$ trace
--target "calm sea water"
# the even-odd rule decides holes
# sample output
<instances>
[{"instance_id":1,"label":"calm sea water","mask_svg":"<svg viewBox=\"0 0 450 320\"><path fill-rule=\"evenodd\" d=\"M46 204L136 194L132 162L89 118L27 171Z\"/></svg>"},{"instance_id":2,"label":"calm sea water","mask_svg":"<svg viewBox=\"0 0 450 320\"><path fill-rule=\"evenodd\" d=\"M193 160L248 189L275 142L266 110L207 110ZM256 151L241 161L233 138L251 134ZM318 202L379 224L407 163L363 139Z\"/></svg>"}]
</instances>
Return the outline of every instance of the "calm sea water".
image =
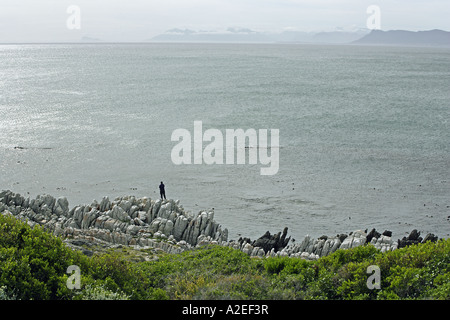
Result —
<instances>
[{"instance_id":1,"label":"calm sea water","mask_svg":"<svg viewBox=\"0 0 450 320\"><path fill-rule=\"evenodd\" d=\"M127 195L159 197L158 186L161 180L165 182L167 197L180 200L187 211L196 212L214 207L216 220L229 230L231 239L246 236L255 239L268 230L273 233L289 226L289 234L298 240L309 234L313 236L330 235L362 229L392 230L394 237L400 238L414 228L443 237L450 235L450 53L447 49L342 46L192 44L92 44L88 45L0 45L0 189L8 189L32 197L43 193L68 197L70 206L89 203L94 199ZM182 127L192 132L194 120L202 120L204 129L280 129L280 170L275 176L260 176L261 165L174 165L171 160L172 131Z\"/></svg>"}]
</instances>

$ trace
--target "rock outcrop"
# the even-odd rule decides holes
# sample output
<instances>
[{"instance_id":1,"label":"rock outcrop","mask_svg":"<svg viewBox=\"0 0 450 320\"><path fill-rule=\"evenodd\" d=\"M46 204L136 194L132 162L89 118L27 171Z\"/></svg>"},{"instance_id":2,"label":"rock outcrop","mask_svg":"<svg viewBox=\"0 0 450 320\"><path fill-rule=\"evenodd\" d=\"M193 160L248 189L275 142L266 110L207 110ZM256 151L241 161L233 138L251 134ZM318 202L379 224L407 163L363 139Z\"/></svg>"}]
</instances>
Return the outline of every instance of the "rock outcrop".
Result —
<instances>
[{"instance_id":1,"label":"rock outcrop","mask_svg":"<svg viewBox=\"0 0 450 320\"><path fill-rule=\"evenodd\" d=\"M207 239L219 243L226 242L228 237L228 231L214 221L214 211L202 211L195 215L191 215L185 211L178 201L170 200L152 200L146 197L142 198L136 198L132 196L120 197L110 202L109 197L104 197L99 204L95 199L92 204L77 206L69 210L68 202L65 196L57 199L49 195L39 195L34 199L25 198L10 191L1 191L0 196L0 212L11 214L33 226L40 225L57 236L68 238L88 239L113 244L158 247L167 252L179 252L196 245L201 240Z\"/></svg>"},{"instance_id":2,"label":"rock outcrop","mask_svg":"<svg viewBox=\"0 0 450 320\"><path fill-rule=\"evenodd\" d=\"M274 250L274 252L277 252L286 247L291 237L287 238L286 239L288 228L286 228L288 227L284 228L283 233L279 232L279 233L275 235L271 235L269 231L266 232L263 236L259 238L255 241L252 244L253 247L259 247L263 249L266 253L272 251L270 250Z\"/></svg>"},{"instance_id":3,"label":"rock outcrop","mask_svg":"<svg viewBox=\"0 0 450 320\"><path fill-rule=\"evenodd\" d=\"M201 211L196 214L190 214L181 206L179 200L152 200L146 197L138 198L132 196L118 197L112 201L107 197L103 197L99 204L95 199L90 205L80 205L69 209L69 203L66 197L55 198L49 195L38 195L34 200L8 190L0 192L0 214L11 214L32 226L39 225L48 231L65 239L70 246L74 243L99 243L104 246L124 245L142 248L155 248L170 253L179 253L197 246L215 244L235 248L253 257L298 257L310 260L329 255L339 249L347 249L370 244L383 252L422 242L439 240L434 234L429 233L422 239L419 231L413 230L409 236L397 241L392 240L392 232L386 230L381 234L373 228L370 232L359 230L347 234L340 234L331 237L325 236L315 239L307 235L301 243L289 244L291 238L287 237L288 227L272 236L268 230L263 236L253 241L248 238L228 241L228 231L214 220L214 210Z\"/></svg>"},{"instance_id":4,"label":"rock outcrop","mask_svg":"<svg viewBox=\"0 0 450 320\"><path fill-rule=\"evenodd\" d=\"M430 241L434 242L438 240L438 237L431 233L428 233L425 237L425 238L420 237L420 233L417 229L413 229L415 230L412 230L408 237L404 237L400 240L398 240L398 247L400 248L411 245L420 243L424 243L428 241Z\"/></svg>"}]
</instances>

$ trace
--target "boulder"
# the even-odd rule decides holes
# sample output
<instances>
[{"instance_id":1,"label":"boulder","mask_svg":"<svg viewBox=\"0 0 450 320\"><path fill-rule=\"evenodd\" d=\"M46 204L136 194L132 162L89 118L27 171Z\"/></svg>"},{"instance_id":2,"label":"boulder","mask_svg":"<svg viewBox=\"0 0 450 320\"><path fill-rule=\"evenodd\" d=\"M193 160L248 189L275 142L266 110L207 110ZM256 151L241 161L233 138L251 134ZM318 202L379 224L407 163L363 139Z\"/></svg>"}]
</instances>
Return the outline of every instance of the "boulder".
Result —
<instances>
[{"instance_id":1,"label":"boulder","mask_svg":"<svg viewBox=\"0 0 450 320\"><path fill-rule=\"evenodd\" d=\"M164 229L162 231L164 234L168 236L172 234L173 229L174 225L172 221L171 220L167 220L164 226Z\"/></svg>"},{"instance_id":2,"label":"boulder","mask_svg":"<svg viewBox=\"0 0 450 320\"><path fill-rule=\"evenodd\" d=\"M412 241L419 241L420 236L420 232L416 229L412 230L412 231L407 238L407 240Z\"/></svg>"},{"instance_id":3,"label":"boulder","mask_svg":"<svg viewBox=\"0 0 450 320\"><path fill-rule=\"evenodd\" d=\"M320 256L324 245L325 244L325 240L323 239L318 239L316 243L314 244L313 249L313 253L316 255Z\"/></svg>"},{"instance_id":4,"label":"boulder","mask_svg":"<svg viewBox=\"0 0 450 320\"><path fill-rule=\"evenodd\" d=\"M427 241L436 242L438 239L438 237L431 233L428 233L423 240L423 243L426 243Z\"/></svg>"},{"instance_id":5,"label":"boulder","mask_svg":"<svg viewBox=\"0 0 450 320\"><path fill-rule=\"evenodd\" d=\"M349 236L345 234L338 234L337 236L339 239L341 243Z\"/></svg>"},{"instance_id":6,"label":"boulder","mask_svg":"<svg viewBox=\"0 0 450 320\"><path fill-rule=\"evenodd\" d=\"M387 230L385 230L382 234L382 235L392 237L392 232Z\"/></svg>"},{"instance_id":7,"label":"boulder","mask_svg":"<svg viewBox=\"0 0 450 320\"><path fill-rule=\"evenodd\" d=\"M286 239L288 229L289 228L285 227L281 236L281 232L280 232L275 235L271 235L269 231L268 231L262 236L253 242L252 244L254 247L256 246L261 248L267 253L271 251L273 249L275 253L286 247L290 239L290 237Z\"/></svg>"},{"instance_id":8,"label":"boulder","mask_svg":"<svg viewBox=\"0 0 450 320\"><path fill-rule=\"evenodd\" d=\"M151 199L147 197L143 197L139 202L139 210L141 211L148 212L151 206Z\"/></svg>"},{"instance_id":9,"label":"boulder","mask_svg":"<svg viewBox=\"0 0 450 320\"><path fill-rule=\"evenodd\" d=\"M297 250L297 252L304 252L308 246L311 238L308 234L301 243Z\"/></svg>"},{"instance_id":10,"label":"boulder","mask_svg":"<svg viewBox=\"0 0 450 320\"><path fill-rule=\"evenodd\" d=\"M159 199L158 198L152 206L151 209L151 214L150 221L154 220L157 216L159 210L161 206L162 201Z\"/></svg>"},{"instance_id":11,"label":"boulder","mask_svg":"<svg viewBox=\"0 0 450 320\"><path fill-rule=\"evenodd\" d=\"M208 214L205 212L201 212L201 214L199 216L200 220L199 227L200 232L204 231L206 227L208 220Z\"/></svg>"},{"instance_id":12,"label":"boulder","mask_svg":"<svg viewBox=\"0 0 450 320\"><path fill-rule=\"evenodd\" d=\"M198 215L193 221L194 221L193 229L188 242L192 244L192 245L196 245L198 236L200 235L200 233L201 217L200 219Z\"/></svg>"},{"instance_id":13,"label":"boulder","mask_svg":"<svg viewBox=\"0 0 450 320\"><path fill-rule=\"evenodd\" d=\"M88 229L94 221L95 221L99 214L98 210L97 210L93 208L91 211L87 212L84 213L83 216L81 223L81 229Z\"/></svg>"},{"instance_id":14,"label":"boulder","mask_svg":"<svg viewBox=\"0 0 450 320\"><path fill-rule=\"evenodd\" d=\"M106 196L104 197L103 197L99 205L99 210L100 212L104 212L110 210L111 208L111 203L109 199L110 198Z\"/></svg>"},{"instance_id":15,"label":"boulder","mask_svg":"<svg viewBox=\"0 0 450 320\"><path fill-rule=\"evenodd\" d=\"M244 246L244 249L243 247L242 252L247 253L245 254L251 255L252 252L254 248L250 243L246 243Z\"/></svg>"},{"instance_id":16,"label":"boulder","mask_svg":"<svg viewBox=\"0 0 450 320\"><path fill-rule=\"evenodd\" d=\"M137 205L132 205L132 206L129 211L129 213L128 213L131 218L132 219L136 218L138 216L139 208Z\"/></svg>"},{"instance_id":17,"label":"boulder","mask_svg":"<svg viewBox=\"0 0 450 320\"><path fill-rule=\"evenodd\" d=\"M59 197L56 201L56 203L54 209L54 213L59 216L62 215L67 216L69 212L69 203L66 197Z\"/></svg>"},{"instance_id":18,"label":"boulder","mask_svg":"<svg viewBox=\"0 0 450 320\"><path fill-rule=\"evenodd\" d=\"M128 214L132 206L132 203L129 201L125 200L121 200L118 204L118 207L122 208L124 212L126 212Z\"/></svg>"},{"instance_id":19,"label":"boulder","mask_svg":"<svg viewBox=\"0 0 450 320\"><path fill-rule=\"evenodd\" d=\"M334 252L340 248L341 244L340 238L338 238L340 237L336 238L331 248L329 253L333 253Z\"/></svg>"},{"instance_id":20,"label":"boulder","mask_svg":"<svg viewBox=\"0 0 450 320\"><path fill-rule=\"evenodd\" d=\"M322 249L320 257L321 256L326 256L330 253L331 249L333 246L335 239L329 238L325 240L325 242Z\"/></svg>"},{"instance_id":21,"label":"boulder","mask_svg":"<svg viewBox=\"0 0 450 320\"><path fill-rule=\"evenodd\" d=\"M145 223L148 223L147 217L147 212L145 211L138 211L137 216L138 219Z\"/></svg>"},{"instance_id":22,"label":"boulder","mask_svg":"<svg viewBox=\"0 0 450 320\"><path fill-rule=\"evenodd\" d=\"M73 219L76 224L78 228L81 228L81 223L83 218L84 208L85 207L76 207L74 211L73 212Z\"/></svg>"},{"instance_id":23,"label":"boulder","mask_svg":"<svg viewBox=\"0 0 450 320\"><path fill-rule=\"evenodd\" d=\"M143 221L136 217L136 218L133 219L133 221L134 225L139 226L145 226L145 223Z\"/></svg>"},{"instance_id":24,"label":"boulder","mask_svg":"<svg viewBox=\"0 0 450 320\"><path fill-rule=\"evenodd\" d=\"M159 226L161 222L161 218L157 218L155 219L151 222L149 230L151 231L149 232L155 233L159 230Z\"/></svg>"},{"instance_id":25,"label":"boulder","mask_svg":"<svg viewBox=\"0 0 450 320\"><path fill-rule=\"evenodd\" d=\"M398 243L398 248L400 248L411 245L420 243L422 240L422 238L420 236L420 232L416 229L415 229L411 231L411 233L407 236L409 237L404 237L400 240L399 238Z\"/></svg>"},{"instance_id":26,"label":"boulder","mask_svg":"<svg viewBox=\"0 0 450 320\"><path fill-rule=\"evenodd\" d=\"M366 238L367 236L364 231L358 230L357 230L344 239L340 247L340 249L348 249L363 245L366 243Z\"/></svg>"},{"instance_id":27,"label":"boulder","mask_svg":"<svg viewBox=\"0 0 450 320\"><path fill-rule=\"evenodd\" d=\"M375 230L375 228L374 228L367 234L366 241L367 243L371 242L372 238L378 238L382 235L380 233Z\"/></svg>"},{"instance_id":28,"label":"boulder","mask_svg":"<svg viewBox=\"0 0 450 320\"><path fill-rule=\"evenodd\" d=\"M109 212L110 217L120 221L126 222L130 222L131 220L130 216L127 213L123 208L128 206L126 205L121 206L115 205Z\"/></svg>"},{"instance_id":29,"label":"boulder","mask_svg":"<svg viewBox=\"0 0 450 320\"><path fill-rule=\"evenodd\" d=\"M100 214L96 219L94 222L93 226L96 228L98 228L103 229L106 220L109 219L109 216L105 214Z\"/></svg>"},{"instance_id":30,"label":"boulder","mask_svg":"<svg viewBox=\"0 0 450 320\"><path fill-rule=\"evenodd\" d=\"M179 242L182 238L182 236L187 227L189 223L188 219L184 216L183 215L179 215L176 220L175 222L173 234L175 239Z\"/></svg>"},{"instance_id":31,"label":"boulder","mask_svg":"<svg viewBox=\"0 0 450 320\"><path fill-rule=\"evenodd\" d=\"M129 225L126 230L126 233L131 235L133 236L137 235L137 234L141 228L139 226L135 225Z\"/></svg>"}]
</instances>

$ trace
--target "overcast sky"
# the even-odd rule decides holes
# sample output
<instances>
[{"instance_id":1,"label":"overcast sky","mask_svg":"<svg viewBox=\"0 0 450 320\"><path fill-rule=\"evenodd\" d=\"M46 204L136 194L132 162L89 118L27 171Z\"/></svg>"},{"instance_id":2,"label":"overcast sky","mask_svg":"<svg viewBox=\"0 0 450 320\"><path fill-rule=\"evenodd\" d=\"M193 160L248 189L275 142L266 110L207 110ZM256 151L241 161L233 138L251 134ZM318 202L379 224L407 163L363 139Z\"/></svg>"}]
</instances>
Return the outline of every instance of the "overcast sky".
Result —
<instances>
[{"instance_id":1,"label":"overcast sky","mask_svg":"<svg viewBox=\"0 0 450 320\"><path fill-rule=\"evenodd\" d=\"M257 31L272 32L280 32L284 30L313 31L331 31L340 28L351 30L358 28L366 28L366 22L370 15L366 11L370 5L376 5L380 8L381 30L401 29L418 31L422 30L439 29L450 31L450 0L340 0L336 1L328 0L125 0L0 0L0 42L31 42L78 41L83 37L97 38L106 41L143 41L172 28L186 28L196 30L224 30L230 27L249 28ZM77 20L67 10L71 5L75 5L80 9L79 20L79 29L70 29L67 25L68 20L75 26Z\"/></svg>"}]
</instances>

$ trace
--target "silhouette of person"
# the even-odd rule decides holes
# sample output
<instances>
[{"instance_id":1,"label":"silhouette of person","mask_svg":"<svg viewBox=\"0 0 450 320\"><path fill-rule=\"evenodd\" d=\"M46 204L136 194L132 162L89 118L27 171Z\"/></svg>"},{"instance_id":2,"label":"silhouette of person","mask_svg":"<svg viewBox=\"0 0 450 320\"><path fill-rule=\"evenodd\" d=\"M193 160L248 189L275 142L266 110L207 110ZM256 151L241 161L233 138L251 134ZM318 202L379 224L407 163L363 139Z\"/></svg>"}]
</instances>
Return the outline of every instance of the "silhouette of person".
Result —
<instances>
[{"instance_id":1,"label":"silhouette of person","mask_svg":"<svg viewBox=\"0 0 450 320\"><path fill-rule=\"evenodd\" d=\"M161 184L159 186L161 198L162 201L163 198L166 199L165 190L165 186L161 180Z\"/></svg>"}]
</instances>

